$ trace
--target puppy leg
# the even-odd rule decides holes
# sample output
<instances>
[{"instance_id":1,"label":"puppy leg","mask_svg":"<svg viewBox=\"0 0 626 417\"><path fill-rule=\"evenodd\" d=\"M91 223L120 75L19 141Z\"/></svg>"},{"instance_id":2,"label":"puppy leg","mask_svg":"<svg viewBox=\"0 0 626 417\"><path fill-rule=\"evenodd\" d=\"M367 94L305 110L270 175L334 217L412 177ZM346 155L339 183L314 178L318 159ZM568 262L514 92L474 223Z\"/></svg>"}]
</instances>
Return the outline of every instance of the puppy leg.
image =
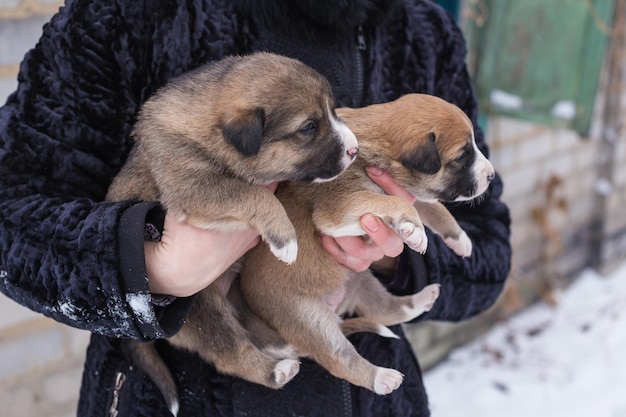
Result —
<instances>
[{"instance_id":1,"label":"puppy leg","mask_svg":"<svg viewBox=\"0 0 626 417\"><path fill-rule=\"evenodd\" d=\"M409 296L396 296L389 293L379 281L368 271L364 271L351 278L347 285L346 296L338 308L338 314L355 314L360 317L369 319L385 326L407 322L430 310L438 297L440 288L439 284L430 284L417 293Z\"/></svg>"},{"instance_id":2,"label":"puppy leg","mask_svg":"<svg viewBox=\"0 0 626 417\"><path fill-rule=\"evenodd\" d=\"M375 366L360 355L343 334L335 313L329 310L325 304L314 300L299 300L299 308L292 310L284 310L287 306L282 306L283 311L294 311L295 313L275 324L281 334L302 353L312 358L332 374L353 384L367 388L378 394L383 395L389 394L400 386L404 376L397 370Z\"/></svg>"},{"instance_id":3,"label":"puppy leg","mask_svg":"<svg viewBox=\"0 0 626 417\"><path fill-rule=\"evenodd\" d=\"M458 256L469 257L472 251L472 243L464 230L460 226L444 205L438 202L432 203L428 203L420 201L416 201L414 205L425 224L431 228L436 233L443 237L444 241Z\"/></svg>"},{"instance_id":4,"label":"puppy leg","mask_svg":"<svg viewBox=\"0 0 626 417\"><path fill-rule=\"evenodd\" d=\"M323 233L334 237L351 235L356 236L367 234L361 227L359 221L364 214L370 213L379 217L388 225L396 230L398 234L411 249L421 253L425 252L427 245L427 239L422 222L415 208L404 199L396 196L383 195L368 191L357 191L343 197L333 198L327 198L315 205L313 220L317 228Z\"/></svg>"},{"instance_id":5,"label":"puppy leg","mask_svg":"<svg viewBox=\"0 0 626 417\"><path fill-rule=\"evenodd\" d=\"M212 364L221 372L239 377L272 388L279 388L283 386L296 375L299 370L299 362L295 359L288 359L278 360L258 349L250 340L247 332L238 321L230 303L214 288L210 286L198 294L188 318L187 322L178 333L168 341L175 346L196 352L207 362Z\"/></svg>"},{"instance_id":6,"label":"puppy leg","mask_svg":"<svg viewBox=\"0 0 626 417\"><path fill-rule=\"evenodd\" d=\"M347 319L341 322L340 326L343 333L346 337L356 333L365 332L375 333L382 337L398 339L398 336L387 327L370 319L359 317Z\"/></svg>"},{"instance_id":7,"label":"puppy leg","mask_svg":"<svg viewBox=\"0 0 626 417\"><path fill-rule=\"evenodd\" d=\"M262 351L272 357L278 359L296 359L300 356L297 352L294 347L286 343L284 339L272 328L266 324L263 320L252 311L243 297L241 290L239 279L235 279L231 285L227 297L237 314L238 320L247 331L251 342Z\"/></svg>"},{"instance_id":8,"label":"puppy leg","mask_svg":"<svg viewBox=\"0 0 626 417\"><path fill-rule=\"evenodd\" d=\"M162 200L165 207L183 213L181 220L186 220L191 224L204 229L237 230L249 227L255 229L260 233L262 240L266 242L275 256L289 265L295 261L297 254L296 232L283 206L272 192L261 186L249 184L237 179L229 178L212 178L205 181L212 181L212 188L196 183L186 187L192 194L185 194L182 190L175 188L166 188L174 192L163 192Z\"/></svg>"}]
</instances>

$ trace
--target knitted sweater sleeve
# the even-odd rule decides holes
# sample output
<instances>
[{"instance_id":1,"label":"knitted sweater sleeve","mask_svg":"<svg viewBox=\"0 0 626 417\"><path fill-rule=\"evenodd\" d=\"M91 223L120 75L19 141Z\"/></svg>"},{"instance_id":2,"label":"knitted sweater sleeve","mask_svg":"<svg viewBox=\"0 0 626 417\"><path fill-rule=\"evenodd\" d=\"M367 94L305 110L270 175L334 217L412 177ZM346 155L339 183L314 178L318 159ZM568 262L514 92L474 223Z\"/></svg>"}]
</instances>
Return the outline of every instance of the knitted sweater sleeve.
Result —
<instances>
[{"instance_id":1,"label":"knitted sweater sleeve","mask_svg":"<svg viewBox=\"0 0 626 417\"><path fill-rule=\"evenodd\" d=\"M141 19L130 15L142 13L131 9L142 2L95 1L69 1L45 27L37 45L27 53L21 65L17 88L0 111L0 290L18 303L68 325L109 336L149 340L170 335L182 325L188 302L181 299L165 311L157 311L150 302L143 260L143 233L145 216L151 209L158 210L156 203L129 201L114 203L103 201L110 182L125 160L131 145L129 134L133 119L144 93L134 86L147 84L135 78L140 64L135 57L149 52L132 49L140 45ZM136 259L127 258L131 253L137 255Z\"/></svg>"},{"instance_id":2,"label":"knitted sweater sleeve","mask_svg":"<svg viewBox=\"0 0 626 417\"><path fill-rule=\"evenodd\" d=\"M430 312L423 315L419 318L455 321L468 318L485 310L493 304L501 292L509 271L511 258L510 233L510 218L508 208L500 199L503 189L501 178L497 175L485 195L472 203L454 204L448 207L473 242L473 252L470 258L457 257L444 243L442 239L428 230L429 246L424 257L409 250L405 251L398 265L396 276L390 286L393 291L406 293L415 292L428 283L441 283L441 295ZM426 1L415 1L417 5L409 17L416 20L407 24L418 29L421 35L416 35L414 46L416 53L421 55L428 64L424 67L432 69L427 84L423 88L425 92L439 96L457 105L467 113L474 123L476 140L480 149L488 156L489 152L482 130L478 126L478 109L471 80L465 66L466 47L462 33L447 13Z\"/></svg>"}]
</instances>

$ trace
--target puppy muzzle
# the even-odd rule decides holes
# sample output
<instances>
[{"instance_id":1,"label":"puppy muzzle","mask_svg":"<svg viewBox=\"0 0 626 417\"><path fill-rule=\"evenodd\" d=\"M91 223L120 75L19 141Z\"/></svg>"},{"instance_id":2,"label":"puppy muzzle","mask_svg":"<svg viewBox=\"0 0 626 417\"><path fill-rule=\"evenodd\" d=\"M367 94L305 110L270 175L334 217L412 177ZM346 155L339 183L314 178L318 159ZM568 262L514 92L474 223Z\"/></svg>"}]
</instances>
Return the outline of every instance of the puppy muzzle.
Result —
<instances>
[{"instance_id":1,"label":"puppy muzzle","mask_svg":"<svg viewBox=\"0 0 626 417\"><path fill-rule=\"evenodd\" d=\"M492 165L489 160L480 153L474 166L475 189L467 197L468 200L479 196L483 194L488 188L491 182L495 177L495 171Z\"/></svg>"},{"instance_id":2,"label":"puppy muzzle","mask_svg":"<svg viewBox=\"0 0 626 417\"><path fill-rule=\"evenodd\" d=\"M344 155L343 161L344 169L348 167L355 159L359 151L358 142L355 135L343 122L338 121L336 127L338 135L343 146L346 151Z\"/></svg>"}]
</instances>

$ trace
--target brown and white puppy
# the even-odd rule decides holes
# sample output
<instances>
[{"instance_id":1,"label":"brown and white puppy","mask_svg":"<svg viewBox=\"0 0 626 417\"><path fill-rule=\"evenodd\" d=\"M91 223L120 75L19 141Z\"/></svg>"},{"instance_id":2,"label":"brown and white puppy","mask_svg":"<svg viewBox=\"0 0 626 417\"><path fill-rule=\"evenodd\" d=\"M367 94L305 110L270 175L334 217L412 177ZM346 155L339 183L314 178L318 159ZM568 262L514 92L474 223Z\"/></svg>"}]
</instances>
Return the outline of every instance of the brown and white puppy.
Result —
<instances>
[{"instance_id":1,"label":"brown and white puppy","mask_svg":"<svg viewBox=\"0 0 626 417\"><path fill-rule=\"evenodd\" d=\"M356 137L334 113L335 105L330 85L320 74L296 60L267 53L257 53L248 56L227 58L201 67L168 83L143 105L133 132L136 143L128 160L109 188L107 199L114 201L136 198L142 200L159 200L169 212L180 213L180 219L204 229L234 230L252 227L258 231L272 254L283 262L290 263L295 261L298 248L296 232L280 202L264 185L276 181L324 182L333 179L352 163L358 150ZM206 361L214 364L218 370L275 388L284 385L299 369L298 360L279 360L256 348L238 317L241 309L221 295L216 285L212 285L197 295L185 327L168 341L173 345L198 351ZM160 387L174 413L177 409L176 394L171 376L151 345L128 342L127 349ZM252 327L264 326L257 320L252 320ZM233 285L235 303L240 303Z\"/></svg>"},{"instance_id":2,"label":"brown and white puppy","mask_svg":"<svg viewBox=\"0 0 626 417\"><path fill-rule=\"evenodd\" d=\"M263 244L248 253L241 277L243 295L253 311L278 332L300 355L312 358L334 375L380 394L388 394L399 387L404 377L396 370L375 366L360 356L344 334L366 330L375 331L382 335L392 336L386 326L409 321L431 308L439 293L439 286L434 284L411 296L399 297L391 295L370 272L355 273L340 265L321 248L317 235L318 231L331 236L366 235L358 221L365 213L373 213L392 226L411 248L420 252L426 250L427 240L420 217L414 207L401 198L387 195L366 176L365 168L368 164L378 166L390 172L397 182L419 199L416 206L428 225L443 237L449 246L462 256L471 255L471 242L451 215L439 201L465 201L476 197L485 191L494 175L494 168L476 146L471 121L458 107L432 96L411 94L389 103L374 105L360 109L338 109L337 113L356 134L360 145L359 157L349 169L332 182L308 185L291 182L281 184L276 192L298 232L298 244L301 254L291 266L277 261ZM329 300L343 299L335 312L328 308ZM337 316L346 313L358 316L342 323Z\"/></svg>"},{"instance_id":3,"label":"brown and white puppy","mask_svg":"<svg viewBox=\"0 0 626 417\"><path fill-rule=\"evenodd\" d=\"M281 205L271 192L259 185L285 180L316 182L331 180L350 165L359 149L355 136L335 115L332 93L328 82L311 68L295 60L268 53L258 53L244 57L230 57L185 74L165 86L144 104L134 129L134 136L137 142L129 160L112 183L107 197L113 201L133 197L144 200L158 198L166 209L181 213L181 219L201 228L227 230L255 228L278 258L288 263L294 262L297 253L296 234Z\"/></svg>"}]
</instances>

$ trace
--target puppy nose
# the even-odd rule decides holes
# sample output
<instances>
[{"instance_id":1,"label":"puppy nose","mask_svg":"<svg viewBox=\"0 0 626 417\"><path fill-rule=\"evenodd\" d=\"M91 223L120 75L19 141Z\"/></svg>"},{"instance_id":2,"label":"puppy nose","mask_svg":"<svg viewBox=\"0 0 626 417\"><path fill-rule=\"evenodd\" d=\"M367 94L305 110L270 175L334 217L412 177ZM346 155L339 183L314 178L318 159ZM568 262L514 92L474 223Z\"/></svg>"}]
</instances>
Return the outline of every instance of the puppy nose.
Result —
<instances>
[{"instance_id":1,"label":"puppy nose","mask_svg":"<svg viewBox=\"0 0 626 417\"><path fill-rule=\"evenodd\" d=\"M354 146L356 147L352 147L347 150L347 153L350 158L355 158L359 150L358 146Z\"/></svg>"},{"instance_id":2,"label":"puppy nose","mask_svg":"<svg viewBox=\"0 0 626 417\"><path fill-rule=\"evenodd\" d=\"M495 177L495 171L494 173L493 171L488 173L487 178L488 182L491 182Z\"/></svg>"}]
</instances>

